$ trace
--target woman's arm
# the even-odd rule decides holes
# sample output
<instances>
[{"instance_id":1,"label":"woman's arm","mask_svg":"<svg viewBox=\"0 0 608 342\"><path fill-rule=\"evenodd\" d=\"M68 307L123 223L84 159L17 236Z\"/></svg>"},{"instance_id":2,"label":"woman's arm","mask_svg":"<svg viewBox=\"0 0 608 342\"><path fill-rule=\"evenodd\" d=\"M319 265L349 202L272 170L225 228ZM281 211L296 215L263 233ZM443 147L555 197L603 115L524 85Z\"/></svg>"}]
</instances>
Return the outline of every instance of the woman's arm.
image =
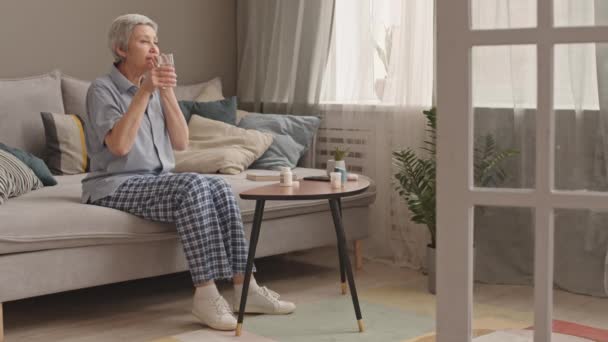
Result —
<instances>
[{"instance_id":1,"label":"woman's arm","mask_svg":"<svg viewBox=\"0 0 608 342\"><path fill-rule=\"evenodd\" d=\"M164 110L166 124L173 149L179 151L187 149L189 136L188 127L185 119L178 104L173 88L168 88L164 89L160 88L160 97L162 106Z\"/></svg>"},{"instance_id":2,"label":"woman's arm","mask_svg":"<svg viewBox=\"0 0 608 342\"><path fill-rule=\"evenodd\" d=\"M166 122L170 134L170 138L174 149L185 149L188 141L188 132L186 124L174 94L172 88L176 86L176 76L173 67L162 66L150 70L145 76L143 82L131 101L126 113L116 122L112 128L106 135L104 141L111 153L120 156L126 155L131 149L135 140L151 95L158 88L162 88L161 92L169 92L169 100L163 100L167 95L161 95L161 100L164 107L167 102L169 105L169 111ZM185 134L180 130L185 128ZM182 122L179 122L180 117Z\"/></svg>"},{"instance_id":3,"label":"woman's arm","mask_svg":"<svg viewBox=\"0 0 608 342\"><path fill-rule=\"evenodd\" d=\"M112 154L119 156L124 156L130 151L136 138L143 116L148 104L151 93L149 89L141 87L134 96L129 106L127 111L114 125L105 137L104 142Z\"/></svg>"}]
</instances>

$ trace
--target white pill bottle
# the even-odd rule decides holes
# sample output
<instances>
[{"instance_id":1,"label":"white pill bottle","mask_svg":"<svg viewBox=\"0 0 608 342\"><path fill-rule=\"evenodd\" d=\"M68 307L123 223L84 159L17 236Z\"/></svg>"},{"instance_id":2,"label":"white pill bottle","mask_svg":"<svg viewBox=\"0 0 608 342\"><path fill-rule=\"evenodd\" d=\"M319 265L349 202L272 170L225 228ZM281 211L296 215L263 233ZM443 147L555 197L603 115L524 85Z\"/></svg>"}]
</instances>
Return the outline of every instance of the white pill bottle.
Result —
<instances>
[{"instance_id":1,"label":"white pill bottle","mask_svg":"<svg viewBox=\"0 0 608 342\"><path fill-rule=\"evenodd\" d=\"M288 167L281 167L280 170L280 186L282 186L289 187L293 185L293 173L292 173L290 168Z\"/></svg>"}]
</instances>

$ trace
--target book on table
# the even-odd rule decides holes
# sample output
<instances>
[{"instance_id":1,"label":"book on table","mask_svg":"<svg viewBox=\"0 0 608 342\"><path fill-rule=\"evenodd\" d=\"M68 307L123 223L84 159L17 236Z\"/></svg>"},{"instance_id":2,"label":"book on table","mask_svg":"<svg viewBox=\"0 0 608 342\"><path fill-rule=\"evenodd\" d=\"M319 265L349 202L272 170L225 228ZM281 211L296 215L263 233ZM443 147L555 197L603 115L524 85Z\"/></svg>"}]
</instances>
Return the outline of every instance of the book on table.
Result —
<instances>
[{"instance_id":1,"label":"book on table","mask_svg":"<svg viewBox=\"0 0 608 342\"><path fill-rule=\"evenodd\" d=\"M266 172L258 171L251 171L246 174L246 178L247 180L256 181L279 181L280 179L280 172L274 172L264 171ZM297 181L297 177L296 173L292 173L292 177L293 181Z\"/></svg>"}]
</instances>

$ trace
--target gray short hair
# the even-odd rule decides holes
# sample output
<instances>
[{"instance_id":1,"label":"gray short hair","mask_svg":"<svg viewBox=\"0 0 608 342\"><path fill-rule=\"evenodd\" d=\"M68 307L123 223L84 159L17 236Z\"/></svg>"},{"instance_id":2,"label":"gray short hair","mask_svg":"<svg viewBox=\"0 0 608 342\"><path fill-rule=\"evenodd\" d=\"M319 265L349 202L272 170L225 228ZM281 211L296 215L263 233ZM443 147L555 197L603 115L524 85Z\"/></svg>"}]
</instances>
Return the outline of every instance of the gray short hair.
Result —
<instances>
[{"instance_id":1,"label":"gray short hair","mask_svg":"<svg viewBox=\"0 0 608 342\"><path fill-rule=\"evenodd\" d=\"M138 25L147 25L151 27L156 31L158 31L158 26L152 19L140 14L126 14L118 17L112 22L108 36L109 47L113 55L115 63L121 62L123 59L116 51L117 47L124 51L127 51L129 39L134 29Z\"/></svg>"}]
</instances>

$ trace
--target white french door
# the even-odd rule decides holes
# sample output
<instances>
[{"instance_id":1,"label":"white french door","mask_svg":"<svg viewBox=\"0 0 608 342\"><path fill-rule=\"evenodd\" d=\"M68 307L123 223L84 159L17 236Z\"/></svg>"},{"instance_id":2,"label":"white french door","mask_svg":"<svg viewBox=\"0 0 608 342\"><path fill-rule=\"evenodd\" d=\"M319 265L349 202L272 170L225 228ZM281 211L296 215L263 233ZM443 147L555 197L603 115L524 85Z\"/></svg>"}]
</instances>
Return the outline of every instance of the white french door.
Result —
<instances>
[{"instance_id":1,"label":"white french door","mask_svg":"<svg viewBox=\"0 0 608 342\"><path fill-rule=\"evenodd\" d=\"M437 96L438 118L437 222L438 232L437 265L437 335L440 342L471 341L473 297L473 216L475 206L491 206L529 208L533 214L534 240L534 341L551 341L553 302L554 240L554 213L556 209L597 209L604 210L608 208L608 196L606 192L560 190L555 187L555 152L554 51L562 44L599 43L608 42L608 26L567 27L554 25L554 0L529 0L536 11L533 21L517 28L477 29L472 26L472 0L437 0ZM534 110L535 133L531 148L534 156L530 185L519 189L475 187L473 179L473 135L475 123L473 113L473 62L475 49L491 48L498 46L529 49L537 59L532 72L535 92L533 101L522 106Z\"/></svg>"}]
</instances>

